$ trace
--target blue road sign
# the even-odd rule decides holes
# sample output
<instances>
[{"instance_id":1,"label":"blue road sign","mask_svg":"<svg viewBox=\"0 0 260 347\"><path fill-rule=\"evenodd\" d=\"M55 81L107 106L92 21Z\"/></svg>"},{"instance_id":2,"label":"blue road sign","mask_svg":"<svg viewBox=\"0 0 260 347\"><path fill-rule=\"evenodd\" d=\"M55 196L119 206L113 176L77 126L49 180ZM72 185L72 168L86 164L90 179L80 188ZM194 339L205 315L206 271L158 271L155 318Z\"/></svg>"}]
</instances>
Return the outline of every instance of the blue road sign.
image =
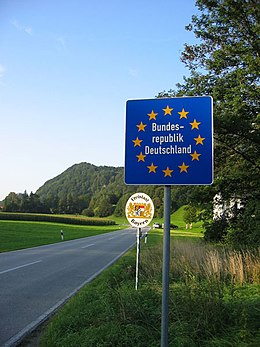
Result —
<instances>
[{"instance_id":1,"label":"blue road sign","mask_svg":"<svg viewBox=\"0 0 260 347\"><path fill-rule=\"evenodd\" d=\"M212 98L208 96L201 97L188 97L135 100L128 100L126 106L126 128L125 151L125 184L148 185L210 185L213 181L213 117Z\"/></svg>"}]
</instances>

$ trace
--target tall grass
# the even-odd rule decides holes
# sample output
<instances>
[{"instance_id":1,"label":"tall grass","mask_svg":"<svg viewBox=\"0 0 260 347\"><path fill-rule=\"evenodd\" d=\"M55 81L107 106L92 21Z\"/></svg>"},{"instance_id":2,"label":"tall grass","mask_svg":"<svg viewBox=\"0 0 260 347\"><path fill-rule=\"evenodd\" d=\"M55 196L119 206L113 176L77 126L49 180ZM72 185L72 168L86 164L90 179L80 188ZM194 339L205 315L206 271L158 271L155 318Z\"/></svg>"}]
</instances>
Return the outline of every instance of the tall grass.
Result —
<instances>
[{"instance_id":1,"label":"tall grass","mask_svg":"<svg viewBox=\"0 0 260 347\"><path fill-rule=\"evenodd\" d=\"M258 327L260 308L259 296L260 292L260 254L259 249L253 253L247 250L239 251L232 250L222 247L205 244L202 240L192 241L185 239L172 238L171 251L169 303L169 346L176 346L220 347L227 346L252 347L260 345L260 334L258 334ZM162 244L144 249L141 254L142 276L141 281L154 291L161 294Z\"/></svg>"},{"instance_id":2,"label":"tall grass","mask_svg":"<svg viewBox=\"0 0 260 347\"><path fill-rule=\"evenodd\" d=\"M228 249L224 247L208 245L203 242L189 242L185 240L174 239L171 245L171 255L170 272L173 279L178 280L183 280L188 281L189 279L204 280L211 280L224 282L226 284L237 284L242 285L248 283L260 284L260 248L254 252L246 250L240 251ZM148 250L142 253L142 267L143 275L149 279L157 278L161 276L162 262L162 244L152 248L152 254Z\"/></svg>"},{"instance_id":3,"label":"tall grass","mask_svg":"<svg viewBox=\"0 0 260 347\"><path fill-rule=\"evenodd\" d=\"M248 251L234 251L205 244L201 240L191 241L186 237L182 240L173 237L171 247L170 285L169 300L169 346L184 347L253 347L260 346L259 321L260 306L259 293L259 251L253 254ZM162 257L162 248L161 235L151 232L147 244L141 243L141 254L140 286L137 292L134 288L135 270L135 249L131 251L87 286L53 319L41 341L41 347L92 347L101 346L156 347L160 345L161 303L162 288L161 283Z\"/></svg>"}]
</instances>

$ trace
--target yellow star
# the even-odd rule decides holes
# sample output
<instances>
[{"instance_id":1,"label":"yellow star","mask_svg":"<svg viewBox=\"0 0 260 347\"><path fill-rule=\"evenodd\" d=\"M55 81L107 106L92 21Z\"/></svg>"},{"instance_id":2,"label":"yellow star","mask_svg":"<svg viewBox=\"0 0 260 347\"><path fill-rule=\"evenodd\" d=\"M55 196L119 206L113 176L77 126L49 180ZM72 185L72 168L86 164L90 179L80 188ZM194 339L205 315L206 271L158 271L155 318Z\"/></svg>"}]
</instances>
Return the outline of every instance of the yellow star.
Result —
<instances>
[{"instance_id":1,"label":"yellow star","mask_svg":"<svg viewBox=\"0 0 260 347\"><path fill-rule=\"evenodd\" d=\"M141 147L141 142L144 140L140 140L137 136L135 140L132 140L133 143L134 141L134 147L139 146Z\"/></svg>"},{"instance_id":2,"label":"yellow star","mask_svg":"<svg viewBox=\"0 0 260 347\"><path fill-rule=\"evenodd\" d=\"M156 115L157 117L158 113L155 113L152 109L152 112L146 115L150 116L149 117L149 120L153 120L152 119L156 120Z\"/></svg>"},{"instance_id":3,"label":"yellow star","mask_svg":"<svg viewBox=\"0 0 260 347\"><path fill-rule=\"evenodd\" d=\"M182 172L186 172L187 174L187 168L188 170L189 166L185 165L184 161L181 166L177 166L182 170L180 170L180 174Z\"/></svg>"},{"instance_id":4,"label":"yellow star","mask_svg":"<svg viewBox=\"0 0 260 347\"><path fill-rule=\"evenodd\" d=\"M156 168L157 170L158 166L155 166L153 163L149 166L146 167L149 168L149 173L153 172L156 173Z\"/></svg>"},{"instance_id":5,"label":"yellow star","mask_svg":"<svg viewBox=\"0 0 260 347\"><path fill-rule=\"evenodd\" d=\"M189 154L192 156L192 162L194 160L198 160L199 162L199 156L202 154L198 154L195 150L193 154Z\"/></svg>"},{"instance_id":6,"label":"yellow star","mask_svg":"<svg viewBox=\"0 0 260 347\"><path fill-rule=\"evenodd\" d=\"M145 160L143 159L147 156L145 155L143 155L141 151L140 154L136 156L138 158L138 162L143 161L144 163Z\"/></svg>"},{"instance_id":7,"label":"yellow star","mask_svg":"<svg viewBox=\"0 0 260 347\"><path fill-rule=\"evenodd\" d=\"M166 176L172 177L171 174L173 171L174 170L169 170L171 169L167 166L166 170L161 170L165 173L164 177L168 177Z\"/></svg>"},{"instance_id":8,"label":"yellow star","mask_svg":"<svg viewBox=\"0 0 260 347\"><path fill-rule=\"evenodd\" d=\"M167 104L167 106L164 110L163 108L164 114L164 116L168 114L169 115L171 115L171 113L173 109L174 108L170 108Z\"/></svg>"},{"instance_id":9,"label":"yellow star","mask_svg":"<svg viewBox=\"0 0 260 347\"><path fill-rule=\"evenodd\" d=\"M187 119L187 114L190 112L186 112L184 109L184 107L181 112L178 112L179 115L180 113L180 119L185 118Z\"/></svg>"},{"instance_id":10,"label":"yellow star","mask_svg":"<svg viewBox=\"0 0 260 347\"><path fill-rule=\"evenodd\" d=\"M142 123L142 121L140 124L136 125L138 128L138 132L141 131L145 131L145 127L148 125Z\"/></svg>"},{"instance_id":11,"label":"yellow star","mask_svg":"<svg viewBox=\"0 0 260 347\"><path fill-rule=\"evenodd\" d=\"M196 138L193 139L196 141L196 145L201 144L203 145L203 140L204 142L205 138L202 138L200 135Z\"/></svg>"},{"instance_id":12,"label":"yellow star","mask_svg":"<svg viewBox=\"0 0 260 347\"><path fill-rule=\"evenodd\" d=\"M198 125L199 126L200 123L201 125L201 122L197 122L195 118L194 121L190 123L188 123L192 126L192 130L196 128L197 129L199 129Z\"/></svg>"}]
</instances>

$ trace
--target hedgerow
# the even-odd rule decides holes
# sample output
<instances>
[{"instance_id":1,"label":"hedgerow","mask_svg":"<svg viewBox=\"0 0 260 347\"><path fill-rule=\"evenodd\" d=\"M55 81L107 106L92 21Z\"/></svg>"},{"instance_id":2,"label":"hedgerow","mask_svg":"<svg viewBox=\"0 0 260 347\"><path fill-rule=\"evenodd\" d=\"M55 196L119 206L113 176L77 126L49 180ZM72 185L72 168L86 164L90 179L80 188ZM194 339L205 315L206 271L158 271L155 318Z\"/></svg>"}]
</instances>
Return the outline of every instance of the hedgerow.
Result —
<instances>
[{"instance_id":1,"label":"hedgerow","mask_svg":"<svg viewBox=\"0 0 260 347\"><path fill-rule=\"evenodd\" d=\"M4 220L27 221L48 222L69 224L82 225L101 226L116 225L115 221L106 219L98 218L84 218L69 216L53 215L45 214L23 213L15 213L1 212L0 215L0 220Z\"/></svg>"}]
</instances>

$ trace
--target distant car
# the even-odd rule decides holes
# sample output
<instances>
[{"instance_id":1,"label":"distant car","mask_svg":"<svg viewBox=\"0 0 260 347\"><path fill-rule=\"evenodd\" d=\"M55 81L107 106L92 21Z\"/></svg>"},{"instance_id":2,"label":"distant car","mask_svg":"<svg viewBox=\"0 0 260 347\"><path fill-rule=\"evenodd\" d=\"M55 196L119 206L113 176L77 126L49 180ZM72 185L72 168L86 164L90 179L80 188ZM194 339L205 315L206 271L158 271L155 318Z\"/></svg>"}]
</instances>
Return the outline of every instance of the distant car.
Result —
<instances>
[{"instance_id":1,"label":"distant car","mask_svg":"<svg viewBox=\"0 0 260 347\"><path fill-rule=\"evenodd\" d=\"M173 224L170 224L170 228L173 229L178 229L178 226Z\"/></svg>"},{"instance_id":2,"label":"distant car","mask_svg":"<svg viewBox=\"0 0 260 347\"><path fill-rule=\"evenodd\" d=\"M153 228L164 228L164 224L156 223L154 223L153 226ZM178 229L178 226L173 224L170 224L170 228L173 229Z\"/></svg>"},{"instance_id":3,"label":"distant car","mask_svg":"<svg viewBox=\"0 0 260 347\"><path fill-rule=\"evenodd\" d=\"M154 223L153 226L153 228L161 228L162 227L160 223Z\"/></svg>"}]
</instances>

